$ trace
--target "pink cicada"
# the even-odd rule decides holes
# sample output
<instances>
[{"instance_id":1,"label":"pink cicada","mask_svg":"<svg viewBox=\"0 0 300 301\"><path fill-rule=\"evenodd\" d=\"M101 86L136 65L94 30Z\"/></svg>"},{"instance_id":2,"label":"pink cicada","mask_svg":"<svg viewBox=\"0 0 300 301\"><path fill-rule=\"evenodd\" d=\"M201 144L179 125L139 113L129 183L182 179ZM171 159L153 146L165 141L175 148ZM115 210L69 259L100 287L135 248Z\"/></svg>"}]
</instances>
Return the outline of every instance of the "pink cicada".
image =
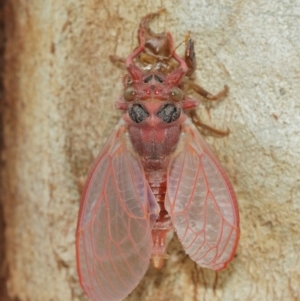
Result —
<instances>
[{"instance_id":1,"label":"pink cicada","mask_svg":"<svg viewBox=\"0 0 300 301\"><path fill-rule=\"evenodd\" d=\"M123 78L124 92L116 102L116 108L123 111L122 117L94 163L87 180L83 193L79 215L76 239L77 263L80 282L87 295L94 301L115 301L124 299L137 285L147 270L150 258L156 268L161 268L165 256L167 235L174 229L186 252L199 266L217 270L223 269L234 256L239 237L239 221L237 201L231 184L225 172L197 130L192 120L196 121L194 109L199 105L199 101L186 95L190 88L209 100L216 100L226 96L227 88L214 97L189 79L196 67L193 41L187 36L184 60L176 54L172 37L170 33L153 34L148 25L149 21L159 13L148 15L142 19L138 33L139 45L124 62L128 73ZM198 125L208 128L198 120Z\"/></svg>"}]
</instances>

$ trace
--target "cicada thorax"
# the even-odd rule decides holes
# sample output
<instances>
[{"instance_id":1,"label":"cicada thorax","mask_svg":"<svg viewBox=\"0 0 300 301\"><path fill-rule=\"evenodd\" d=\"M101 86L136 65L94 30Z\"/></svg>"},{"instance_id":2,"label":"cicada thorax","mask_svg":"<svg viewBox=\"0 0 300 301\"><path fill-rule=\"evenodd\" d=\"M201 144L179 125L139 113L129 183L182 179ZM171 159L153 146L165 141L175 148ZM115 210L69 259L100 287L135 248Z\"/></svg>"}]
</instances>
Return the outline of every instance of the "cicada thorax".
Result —
<instances>
[{"instance_id":1,"label":"cicada thorax","mask_svg":"<svg viewBox=\"0 0 300 301\"><path fill-rule=\"evenodd\" d=\"M144 167L145 171L155 171L166 170L170 156L175 149L179 140L181 129L181 125L187 117L183 111L181 101L183 97L181 89L177 86L166 82L167 79L158 73L151 72L145 75L141 80L137 81L125 88L124 93L124 98L126 105L126 112L122 117L128 124L128 132L134 149L139 156Z\"/></svg>"}]
</instances>

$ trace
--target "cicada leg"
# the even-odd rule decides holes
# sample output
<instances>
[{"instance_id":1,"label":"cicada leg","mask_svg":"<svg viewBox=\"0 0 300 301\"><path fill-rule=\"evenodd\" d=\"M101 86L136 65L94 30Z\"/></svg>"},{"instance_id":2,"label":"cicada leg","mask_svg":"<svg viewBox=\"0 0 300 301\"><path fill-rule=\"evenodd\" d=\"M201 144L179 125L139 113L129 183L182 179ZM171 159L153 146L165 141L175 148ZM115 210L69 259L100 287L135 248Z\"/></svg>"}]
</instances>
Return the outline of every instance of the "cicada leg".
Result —
<instances>
[{"instance_id":1,"label":"cicada leg","mask_svg":"<svg viewBox=\"0 0 300 301\"><path fill-rule=\"evenodd\" d=\"M154 57L159 60L168 60L172 57L173 47L172 43L170 39L170 35L167 33L155 33L150 29L149 24L154 18L158 16L166 10L162 9L157 12L146 15L141 21L138 32L139 44L141 44L141 32L143 32L143 37L145 41L145 45L144 52Z\"/></svg>"},{"instance_id":2,"label":"cicada leg","mask_svg":"<svg viewBox=\"0 0 300 301\"><path fill-rule=\"evenodd\" d=\"M186 65L187 65L189 70L187 71L186 76L190 77L194 72L196 69L197 65L195 53L194 48L194 43L192 39L190 37L190 33L187 33L185 40L186 47L185 54L185 59Z\"/></svg>"},{"instance_id":3,"label":"cicada leg","mask_svg":"<svg viewBox=\"0 0 300 301\"><path fill-rule=\"evenodd\" d=\"M157 11L158 12L148 14L142 18L142 20L140 22L140 28L142 28L150 30L149 25L150 21L154 19L155 17L159 17L158 16L166 11L165 8L163 8Z\"/></svg>"},{"instance_id":4,"label":"cicada leg","mask_svg":"<svg viewBox=\"0 0 300 301\"><path fill-rule=\"evenodd\" d=\"M193 109L189 111L189 115L192 120L193 123L198 127L201 132L201 133L205 135L208 131L209 132L216 135L220 137L224 137L229 135L230 131L227 127L227 130L225 131L219 130L202 123L195 109Z\"/></svg>"},{"instance_id":5,"label":"cicada leg","mask_svg":"<svg viewBox=\"0 0 300 301\"><path fill-rule=\"evenodd\" d=\"M125 64L126 60L125 58L122 58L116 55L109 55L109 60L110 58L111 62L118 64L117 63Z\"/></svg>"},{"instance_id":6,"label":"cicada leg","mask_svg":"<svg viewBox=\"0 0 300 301\"><path fill-rule=\"evenodd\" d=\"M214 95L204 89L200 86L194 83L190 82L189 82L185 84L187 87L192 89L197 93L206 99L212 101L218 101L224 98L228 95L229 90L228 86L225 85L223 89L218 93Z\"/></svg>"},{"instance_id":7,"label":"cicada leg","mask_svg":"<svg viewBox=\"0 0 300 301\"><path fill-rule=\"evenodd\" d=\"M109 55L109 58L112 63L116 65L117 65L117 67L124 69L125 69L125 63L126 59L124 58L122 58L116 55Z\"/></svg>"}]
</instances>

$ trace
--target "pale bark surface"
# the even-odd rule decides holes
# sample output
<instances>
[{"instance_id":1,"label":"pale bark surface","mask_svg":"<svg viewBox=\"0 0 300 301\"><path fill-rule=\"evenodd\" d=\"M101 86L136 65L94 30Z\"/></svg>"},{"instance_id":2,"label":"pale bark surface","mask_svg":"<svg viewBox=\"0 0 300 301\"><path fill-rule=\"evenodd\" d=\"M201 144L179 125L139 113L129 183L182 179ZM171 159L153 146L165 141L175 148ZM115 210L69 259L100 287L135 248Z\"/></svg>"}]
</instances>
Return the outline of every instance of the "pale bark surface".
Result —
<instances>
[{"instance_id":1,"label":"pale bark surface","mask_svg":"<svg viewBox=\"0 0 300 301\"><path fill-rule=\"evenodd\" d=\"M10 298L22 301L57 301L86 300L78 282L75 263L74 237L79 201L78 180L86 175L89 164L97 154L119 118L119 113L114 110L114 103L121 91L121 77L124 71L109 62L108 54L128 55L137 44L136 33L140 17L161 7L161 1L150 1L144 4L134 1L74 1L7 0L5 15L6 25L4 139L1 200L4 207L7 278L7 290ZM237 192L241 217L241 237L236 257L226 270L218 273L197 267L185 254L175 237L169 245L170 258L159 272L150 267L143 281L126 300L167 301L300 300L300 222L300 140L299 136L300 112L299 98L300 92L299 76L300 72L300 5L295 1L257 1L227 0L210 4L205 0L169 1L163 5L168 12L153 22L153 28L159 31L168 30L173 34L177 45L184 40L186 32L190 30L195 43L198 61L197 78L203 87L212 92L217 92L226 84L231 88L228 98L207 110L205 103L198 110L204 122L219 129L230 128L231 134L224 138L206 137L227 171Z\"/></svg>"}]
</instances>

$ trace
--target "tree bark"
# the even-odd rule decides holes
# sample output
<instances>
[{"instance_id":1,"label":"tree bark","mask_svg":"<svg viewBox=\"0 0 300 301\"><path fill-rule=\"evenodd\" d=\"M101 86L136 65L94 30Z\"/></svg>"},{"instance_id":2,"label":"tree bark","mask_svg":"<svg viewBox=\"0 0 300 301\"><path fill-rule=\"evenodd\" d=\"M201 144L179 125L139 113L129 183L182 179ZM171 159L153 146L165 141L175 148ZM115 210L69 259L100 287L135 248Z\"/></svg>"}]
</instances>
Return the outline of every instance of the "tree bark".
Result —
<instances>
[{"instance_id":1,"label":"tree bark","mask_svg":"<svg viewBox=\"0 0 300 301\"><path fill-rule=\"evenodd\" d=\"M86 175L89 166L121 116L114 108L114 102L122 91L121 76L126 72L111 63L108 58L111 53L125 58L137 45L137 30L140 19L149 12L157 11L162 3L155 0L144 4L134 1L74 1L7 0L4 14L6 39L4 80L5 96L3 119L4 124L1 175L1 198L5 227L5 287L10 300L50 301L87 300L78 283L75 259L75 233L80 194L77 182ZM300 58L299 20L300 7L277 0L268 3L264 1L227 0L209 5L207 1L180 1L170 0L163 4L167 12L151 23L154 31L171 31L178 46L183 41L188 30L195 41L198 66L196 77L199 84L213 93L218 92L227 83L231 92L225 100L212 105L204 101L199 110L202 122L219 129L230 128L231 134L223 139L208 136L207 140L227 171L237 193L240 208L242 233L236 257L226 270L217 273L199 267L188 258L175 236L168 247L169 259L160 271L150 267L140 284L126 300L184 301L207 300L213 301L252 300L299 300L300 263L298 257L300 246L299 234L300 194L299 84ZM183 53L183 45L177 51Z\"/></svg>"}]
</instances>

